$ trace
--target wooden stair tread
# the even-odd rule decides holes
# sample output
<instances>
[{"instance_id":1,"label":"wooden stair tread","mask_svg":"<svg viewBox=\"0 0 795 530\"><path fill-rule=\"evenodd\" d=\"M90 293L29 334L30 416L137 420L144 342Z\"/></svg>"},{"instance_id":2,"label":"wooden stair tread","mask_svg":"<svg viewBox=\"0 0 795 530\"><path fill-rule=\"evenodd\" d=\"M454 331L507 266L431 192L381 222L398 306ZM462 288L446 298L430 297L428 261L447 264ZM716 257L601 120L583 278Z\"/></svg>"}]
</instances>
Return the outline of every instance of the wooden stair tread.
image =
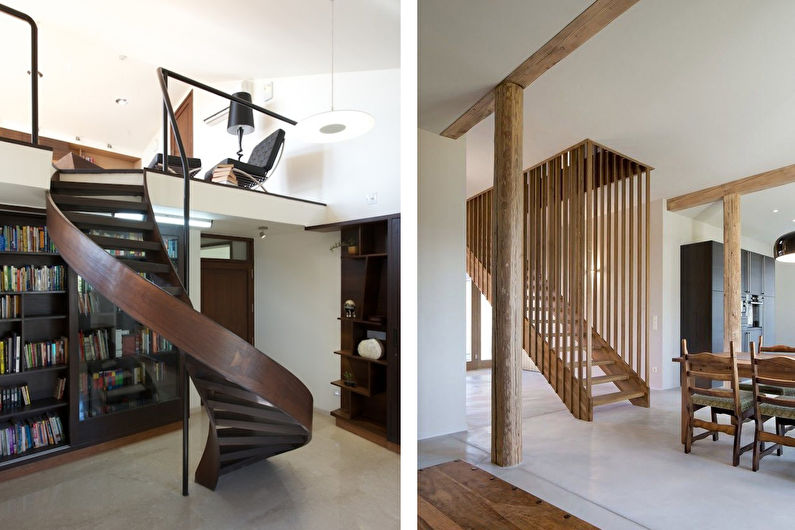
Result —
<instances>
[{"instance_id":1,"label":"wooden stair tread","mask_svg":"<svg viewBox=\"0 0 795 530\"><path fill-rule=\"evenodd\" d=\"M116 218L108 216L95 215L83 213L69 212L63 212L64 216L77 226L90 228L99 227L104 227L134 231L151 231L155 224L150 220L139 221Z\"/></svg>"},{"instance_id":2,"label":"wooden stair tread","mask_svg":"<svg viewBox=\"0 0 795 530\"><path fill-rule=\"evenodd\" d=\"M300 426L295 424L276 424L236 419L230 419L216 413L215 418L216 428L228 427L248 430L249 431L269 433L280 434L300 434L304 433L304 429Z\"/></svg>"},{"instance_id":3,"label":"wooden stair tread","mask_svg":"<svg viewBox=\"0 0 795 530\"><path fill-rule=\"evenodd\" d=\"M97 245L107 249L142 250L153 250L157 251L161 250L161 244L155 241L146 241L97 235L88 234L88 237L94 241Z\"/></svg>"},{"instance_id":4,"label":"wooden stair tread","mask_svg":"<svg viewBox=\"0 0 795 530\"><path fill-rule=\"evenodd\" d=\"M62 211L73 210L89 211L110 213L123 212L147 212L147 204L143 202L129 201L89 197L83 197L74 195L52 194L52 198Z\"/></svg>"},{"instance_id":5,"label":"wooden stair tread","mask_svg":"<svg viewBox=\"0 0 795 530\"><path fill-rule=\"evenodd\" d=\"M166 273L171 271L171 266L167 264L141 260L121 258L117 258L118 260L137 272L152 273Z\"/></svg>"},{"instance_id":6,"label":"wooden stair tread","mask_svg":"<svg viewBox=\"0 0 795 530\"><path fill-rule=\"evenodd\" d=\"M306 439L306 435L283 435L279 434L267 435L233 436L223 436L224 429L218 430L218 443L220 447L231 446L256 446L277 444L284 443L300 443Z\"/></svg>"},{"instance_id":7,"label":"wooden stair tread","mask_svg":"<svg viewBox=\"0 0 795 530\"><path fill-rule=\"evenodd\" d=\"M202 390L214 392L235 397L255 403L272 407L272 404L263 398L238 386L230 384L224 384L212 381L208 381L197 377L192 377L194 384Z\"/></svg>"},{"instance_id":8,"label":"wooden stair tread","mask_svg":"<svg viewBox=\"0 0 795 530\"><path fill-rule=\"evenodd\" d=\"M95 182L82 182L54 181L50 184L52 192L86 195L119 195L144 196L144 187L140 185L99 183Z\"/></svg>"},{"instance_id":9,"label":"wooden stair tread","mask_svg":"<svg viewBox=\"0 0 795 530\"><path fill-rule=\"evenodd\" d=\"M265 458L273 455L277 453L287 451L303 442L298 441L294 443L287 443L268 445L258 447L228 451L221 450L220 455L220 463L255 457L260 457Z\"/></svg>"},{"instance_id":10,"label":"wooden stair tread","mask_svg":"<svg viewBox=\"0 0 795 530\"><path fill-rule=\"evenodd\" d=\"M594 367L603 366L615 364L615 361L611 360L591 360L591 366ZM582 361L577 361L566 363L567 368L572 366L576 367L580 365L587 366L587 360L580 360Z\"/></svg>"},{"instance_id":11,"label":"wooden stair tread","mask_svg":"<svg viewBox=\"0 0 795 530\"><path fill-rule=\"evenodd\" d=\"M612 382L629 380L629 375L625 374L616 374L614 375L607 375L592 377L590 382L593 384L599 384L612 383Z\"/></svg>"},{"instance_id":12,"label":"wooden stair tread","mask_svg":"<svg viewBox=\"0 0 795 530\"><path fill-rule=\"evenodd\" d=\"M275 423L293 424L292 420L282 412L277 409L260 407L255 405L250 406L234 403L230 403L208 398L206 405L211 408L217 413L220 411L225 411L240 414L247 416L265 419Z\"/></svg>"},{"instance_id":13,"label":"wooden stair tread","mask_svg":"<svg viewBox=\"0 0 795 530\"><path fill-rule=\"evenodd\" d=\"M645 392L641 391L619 391L617 392L593 396L592 403L594 407L613 403L621 401L634 399L645 395Z\"/></svg>"}]
</instances>

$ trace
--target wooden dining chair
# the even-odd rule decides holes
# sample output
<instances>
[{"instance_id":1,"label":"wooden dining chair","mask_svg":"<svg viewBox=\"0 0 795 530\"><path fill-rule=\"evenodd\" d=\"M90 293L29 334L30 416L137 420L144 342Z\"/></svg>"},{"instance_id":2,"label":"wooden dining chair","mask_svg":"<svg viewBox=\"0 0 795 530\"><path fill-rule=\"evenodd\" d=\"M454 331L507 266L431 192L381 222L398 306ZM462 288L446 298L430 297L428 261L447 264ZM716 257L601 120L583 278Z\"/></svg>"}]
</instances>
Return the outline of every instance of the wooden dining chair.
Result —
<instances>
[{"instance_id":1,"label":"wooden dining chair","mask_svg":"<svg viewBox=\"0 0 795 530\"><path fill-rule=\"evenodd\" d=\"M756 354L755 345L751 343L752 378L755 420L756 424L752 470L758 471L760 459L776 451L779 456L783 451L783 446L795 447L795 438L786 436L787 432L795 426L795 395L771 395L763 391L762 387L768 385L788 390L795 390L795 359L785 356L767 357L763 358ZM776 433L771 433L764 430L764 421L775 416ZM764 442L774 442L769 448L764 448Z\"/></svg>"},{"instance_id":2,"label":"wooden dining chair","mask_svg":"<svg viewBox=\"0 0 795 530\"><path fill-rule=\"evenodd\" d=\"M717 441L720 432L734 436L733 453L733 466L739 466L740 455L754 448L754 443L750 443L745 446L741 446L741 433L744 422L755 420L752 392L739 390L739 382L736 355L734 349L734 342L730 343L730 352L728 357L724 354L702 353L690 354L687 350L687 341L683 339L681 344L684 366L686 391L684 395L686 402L687 425L684 452L690 454L693 442L711 436ZM731 388L704 388L695 386L695 378L712 381L729 382ZM711 421L705 421L695 417L695 411L709 406L711 414ZM717 414L724 414L730 416L730 424L717 423ZM694 428L705 429L704 433L694 434Z\"/></svg>"},{"instance_id":3,"label":"wooden dining chair","mask_svg":"<svg viewBox=\"0 0 795 530\"><path fill-rule=\"evenodd\" d=\"M761 353L782 354L795 354L795 348L790 346L782 345L764 346L763 337L759 337L759 346L757 351ZM784 388L771 385L760 385L759 389L761 393L770 394L775 394L789 396L795 396L795 388ZM753 384L750 379L739 384L741 390L753 391Z\"/></svg>"}]
</instances>

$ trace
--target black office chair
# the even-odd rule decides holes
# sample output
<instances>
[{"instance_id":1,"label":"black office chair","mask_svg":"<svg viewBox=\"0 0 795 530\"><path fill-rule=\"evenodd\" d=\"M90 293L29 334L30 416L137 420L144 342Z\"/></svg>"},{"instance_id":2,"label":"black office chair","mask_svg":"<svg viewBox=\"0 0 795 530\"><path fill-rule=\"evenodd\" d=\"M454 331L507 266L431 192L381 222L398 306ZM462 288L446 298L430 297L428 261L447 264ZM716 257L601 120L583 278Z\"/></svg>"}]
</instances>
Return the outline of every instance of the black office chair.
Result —
<instances>
[{"instance_id":1,"label":"black office chair","mask_svg":"<svg viewBox=\"0 0 795 530\"><path fill-rule=\"evenodd\" d=\"M168 166L165 172L181 174L183 170L182 168L181 157L174 155L168 155ZM201 160L197 158L187 158L189 174L192 177L201 170ZM163 154L158 152L146 168L160 171L164 171L162 164Z\"/></svg>"},{"instance_id":2,"label":"black office chair","mask_svg":"<svg viewBox=\"0 0 795 530\"><path fill-rule=\"evenodd\" d=\"M264 139L254 148L248 161L244 162L229 158L222 160L205 174L205 181L211 181L213 172L216 166L222 164L231 164L238 183L238 187L251 189L256 186L262 186L268 175L277 165L284 147L285 133L284 129L278 129Z\"/></svg>"}]
</instances>

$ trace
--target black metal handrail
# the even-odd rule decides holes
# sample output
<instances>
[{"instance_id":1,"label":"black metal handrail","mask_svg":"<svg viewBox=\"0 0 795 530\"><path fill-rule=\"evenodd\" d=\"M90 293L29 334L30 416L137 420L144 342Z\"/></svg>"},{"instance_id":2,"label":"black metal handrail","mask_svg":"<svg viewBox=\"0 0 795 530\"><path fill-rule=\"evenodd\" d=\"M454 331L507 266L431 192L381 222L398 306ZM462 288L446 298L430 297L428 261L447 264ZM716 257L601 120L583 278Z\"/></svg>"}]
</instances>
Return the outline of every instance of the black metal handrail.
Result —
<instances>
[{"instance_id":1,"label":"black metal handrail","mask_svg":"<svg viewBox=\"0 0 795 530\"><path fill-rule=\"evenodd\" d=\"M171 123L178 150L183 171L184 188L183 192L184 196L183 207L184 211L183 227L184 269L183 285L188 293L189 263L189 250L190 178L188 162L183 143L170 97L168 93L168 78L170 77L187 84L226 99L295 126L297 122L262 107L209 86L182 75L161 67L157 69L159 82L164 102L163 117L163 143L162 164L164 171L168 170L168 123ZM183 495L188 496L188 450L189 386L187 370L184 370L183 387L184 391L183 408ZM185 366L184 352L182 358L182 365Z\"/></svg>"},{"instance_id":2,"label":"black metal handrail","mask_svg":"<svg viewBox=\"0 0 795 530\"><path fill-rule=\"evenodd\" d=\"M27 22L31 28L31 90L32 112L31 144L38 145L38 50L37 37L38 31L37 26L32 17L22 12L1 4L0 5L0 11L9 15Z\"/></svg>"}]
</instances>

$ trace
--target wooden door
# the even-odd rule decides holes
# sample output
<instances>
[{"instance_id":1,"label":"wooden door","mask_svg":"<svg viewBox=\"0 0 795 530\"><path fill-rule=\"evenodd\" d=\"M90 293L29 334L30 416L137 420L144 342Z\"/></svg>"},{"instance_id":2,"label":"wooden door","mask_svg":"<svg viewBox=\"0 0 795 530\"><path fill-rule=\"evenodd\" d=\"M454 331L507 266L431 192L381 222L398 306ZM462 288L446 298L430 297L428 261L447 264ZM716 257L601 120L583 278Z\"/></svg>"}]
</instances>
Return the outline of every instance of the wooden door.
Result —
<instances>
[{"instance_id":1,"label":"wooden door","mask_svg":"<svg viewBox=\"0 0 795 530\"><path fill-rule=\"evenodd\" d=\"M201 312L250 343L254 344L254 304L253 281L253 263L244 261L213 259L201 259Z\"/></svg>"},{"instance_id":2,"label":"wooden door","mask_svg":"<svg viewBox=\"0 0 795 530\"><path fill-rule=\"evenodd\" d=\"M193 157L193 91L191 90L175 112L175 117L185 149L187 157ZM171 138L169 154L178 156L179 154L174 134L172 129L170 137Z\"/></svg>"}]
</instances>

